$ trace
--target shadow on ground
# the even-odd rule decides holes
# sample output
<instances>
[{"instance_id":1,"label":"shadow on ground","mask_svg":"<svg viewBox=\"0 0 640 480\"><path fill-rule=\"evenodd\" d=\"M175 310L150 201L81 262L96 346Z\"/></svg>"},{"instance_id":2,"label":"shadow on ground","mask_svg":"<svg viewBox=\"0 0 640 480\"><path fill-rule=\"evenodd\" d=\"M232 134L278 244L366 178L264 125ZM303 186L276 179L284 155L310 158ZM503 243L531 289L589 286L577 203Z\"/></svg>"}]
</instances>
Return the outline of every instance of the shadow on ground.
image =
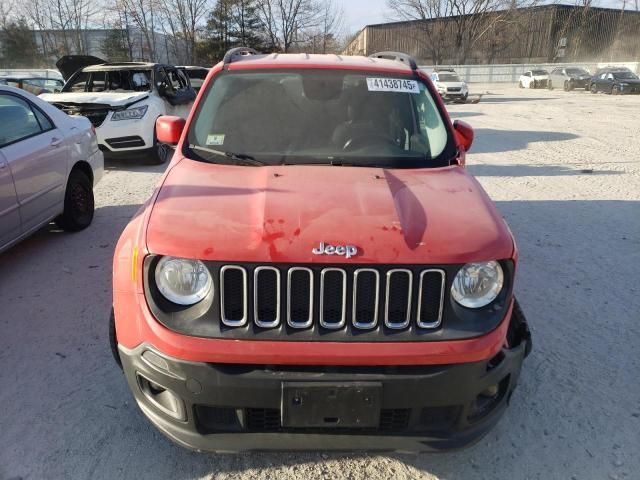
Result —
<instances>
[{"instance_id":1,"label":"shadow on ground","mask_svg":"<svg viewBox=\"0 0 640 480\"><path fill-rule=\"evenodd\" d=\"M639 465L632 439L640 426L640 405L631 404L640 397L636 373L638 369L637 341L621 341L617 332L624 332L626 339L639 338L637 288L634 283L640 258L639 224L627 221L640 211L640 202L608 201L518 201L497 203L519 242L521 261L516 290L532 328L535 348L524 367L521 380L506 414L497 427L477 445L461 452L436 455L386 455L302 453L249 453L237 455L196 454L174 445L149 425L135 405L122 375L109 355L107 321L111 298L111 259L118 234L139 206L133 205L99 208L93 228L73 235L44 230L0 256L0 302L3 306L0 338L2 425L0 440L0 477L91 479L136 478L170 478L178 480L246 474L252 478L374 478L413 478L429 473L444 479L491 478L608 478L611 472L632 474ZM629 453L622 467L612 465L613 443Z\"/></svg>"},{"instance_id":2,"label":"shadow on ground","mask_svg":"<svg viewBox=\"0 0 640 480\"><path fill-rule=\"evenodd\" d=\"M487 128L474 129L475 133L475 139L471 149L471 153L495 153L522 150L526 149L531 143L544 142L563 142L579 138L576 134L564 132L540 131L504 130L500 130Z\"/></svg>"}]
</instances>

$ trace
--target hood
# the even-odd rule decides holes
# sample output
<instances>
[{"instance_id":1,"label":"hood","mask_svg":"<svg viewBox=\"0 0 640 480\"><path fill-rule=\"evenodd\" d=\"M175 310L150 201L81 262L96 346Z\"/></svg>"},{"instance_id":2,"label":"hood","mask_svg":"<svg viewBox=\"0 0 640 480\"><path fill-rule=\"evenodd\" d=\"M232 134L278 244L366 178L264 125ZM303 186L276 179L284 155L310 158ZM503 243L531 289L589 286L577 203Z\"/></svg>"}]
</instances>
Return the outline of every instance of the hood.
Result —
<instances>
[{"instance_id":1,"label":"hood","mask_svg":"<svg viewBox=\"0 0 640 480\"><path fill-rule=\"evenodd\" d=\"M109 105L113 107L125 107L149 97L149 92L132 92L71 92L48 94L43 94L39 97L50 103L71 104L100 104Z\"/></svg>"},{"instance_id":2,"label":"hood","mask_svg":"<svg viewBox=\"0 0 640 480\"><path fill-rule=\"evenodd\" d=\"M56 62L56 66L61 73L65 81L66 81L77 71L88 66L106 63L105 61L95 56L83 55L67 55L62 57Z\"/></svg>"},{"instance_id":3,"label":"hood","mask_svg":"<svg viewBox=\"0 0 640 480\"><path fill-rule=\"evenodd\" d=\"M165 179L152 210L147 229L147 247L154 253L210 260L242 262L441 264L508 258L513 254L513 242L505 223L476 180L460 167L412 170L389 170L372 168L315 166L251 167L214 165L185 159L176 164ZM333 245L355 245L359 253L351 258L311 254L321 242Z\"/></svg>"},{"instance_id":4,"label":"hood","mask_svg":"<svg viewBox=\"0 0 640 480\"><path fill-rule=\"evenodd\" d=\"M460 81L456 82L450 81L442 82L444 81L439 81L437 86L444 86L448 88L462 88L466 85L465 82Z\"/></svg>"}]
</instances>

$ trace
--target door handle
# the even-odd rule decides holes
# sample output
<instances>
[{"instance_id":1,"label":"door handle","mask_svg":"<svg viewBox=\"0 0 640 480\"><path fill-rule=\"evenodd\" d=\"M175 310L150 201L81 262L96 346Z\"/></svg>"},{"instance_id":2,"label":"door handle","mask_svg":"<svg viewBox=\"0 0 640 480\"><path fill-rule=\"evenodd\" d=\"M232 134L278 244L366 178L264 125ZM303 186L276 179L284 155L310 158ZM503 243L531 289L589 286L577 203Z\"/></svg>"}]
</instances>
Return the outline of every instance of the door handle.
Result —
<instances>
[{"instance_id":1,"label":"door handle","mask_svg":"<svg viewBox=\"0 0 640 480\"><path fill-rule=\"evenodd\" d=\"M51 140L50 145L54 147L58 147L61 144L62 140L55 137L54 136Z\"/></svg>"},{"instance_id":2,"label":"door handle","mask_svg":"<svg viewBox=\"0 0 640 480\"><path fill-rule=\"evenodd\" d=\"M7 164L5 163L0 163L0 170L3 170L7 168Z\"/></svg>"}]
</instances>

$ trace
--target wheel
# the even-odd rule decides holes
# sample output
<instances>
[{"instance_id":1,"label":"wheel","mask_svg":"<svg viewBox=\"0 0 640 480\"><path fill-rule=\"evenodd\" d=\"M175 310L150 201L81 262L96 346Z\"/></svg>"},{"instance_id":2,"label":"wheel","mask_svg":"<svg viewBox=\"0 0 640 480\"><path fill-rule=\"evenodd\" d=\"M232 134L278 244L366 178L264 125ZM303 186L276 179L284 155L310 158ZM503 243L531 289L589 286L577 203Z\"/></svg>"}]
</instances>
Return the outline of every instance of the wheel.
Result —
<instances>
[{"instance_id":1,"label":"wheel","mask_svg":"<svg viewBox=\"0 0 640 480\"><path fill-rule=\"evenodd\" d=\"M533 89L537 89L538 88L538 84L536 80L534 80L533 83Z\"/></svg>"},{"instance_id":2,"label":"wheel","mask_svg":"<svg viewBox=\"0 0 640 480\"><path fill-rule=\"evenodd\" d=\"M553 85L551 80L549 80L547 84L548 91L549 90L553 90Z\"/></svg>"},{"instance_id":3,"label":"wheel","mask_svg":"<svg viewBox=\"0 0 640 480\"><path fill-rule=\"evenodd\" d=\"M159 143L154 133L154 138L153 147L149 155L148 160L149 164L155 165L159 165L164 164L171 155L171 148L165 144Z\"/></svg>"},{"instance_id":4,"label":"wheel","mask_svg":"<svg viewBox=\"0 0 640 480\"><path fill-rule=\"evenodd\" d=\"M94 214L94 201L93 186L91 181L85 173L77 169L70 172L66 188L64 202L64 210L62 214L55 219L55 223L61 228L67 231L79 231L85 229L91 224Z\"/></svg>"},{"instance_id":5,"label":"wheel","mask_svg":"<svg viewBox=\"0 0 640 480\"><path fill-rule=\"evenodd\" d=\"M570 91L574 90L575 86L574 85L573 80L569 80L568 85L568 91Z\"/></svg>"},{"instance_id":6,"label":"wheel","mask_svg":"<svg viewBox=\"0 0 640 480\"><path fill-rule=\"evenodd\" d=\"M597 92L597 87L593 82L590 86L590 91L592 94L596 94Z\"/></svg>"},{"instance_id":7,"label":"wheel","mask_svg":"<svg viewBox=\"0 0 640 480\"><path fill-rule=\"evenodd\" d=\"M523 81L519 81L519 88L522 88L520 89L524 88L524 86L522 82Z\"/></svg>"},{"instance_id":8,"label":"wheel","mask_svg":"<svg viewBox=\"0 0 640 480\"><path fill-rule=\"evenodd\" d=\"M117 345L115 325L115 319L113 307L112 306L111 310L109 322L109 341L112 355L117 365L122 369L122 364Z\"/></svg>"},{"instance_id":9,"label":"wheel","mask_svg":"<svg viewBox=\"0 0 640 480\"><path fill-rule=\"evenodd\" d=\"M468 92L464 94L462 98L464 102L466 102L468 98Z\"/></svg>"},{"instance_id":10,"label":"wheel","mask_svg":"<svg viewBox=\"0 0 640 480\"><path fill-rule=\"evenodd\" d=\"M618 85L614 85L612 88L612 94L614 95L618 95L620 93Z\"/></svg>"},{"instance_id":11,"label":"wheel","mask_svg":"<svg viewBox=\"0 0 640 480\"><path fill-rule=\"evenodd\" d=\"M172 150L170 146L158 142L156 133L154 127L153 147L148 157L148 163L154 165L160 165L165 163L172 155Z\"/></svg>"},{"instance_id":12,"label":"wheel","mask_svg":"<svg viewBox=\"0 0 640 480\"><path fill-rule=\"evenodd\" d=\"M569 82L567 81L565 81L564 84L564 91L568 91L570 90L569 86Z\"/></svg>"}]
</instances>

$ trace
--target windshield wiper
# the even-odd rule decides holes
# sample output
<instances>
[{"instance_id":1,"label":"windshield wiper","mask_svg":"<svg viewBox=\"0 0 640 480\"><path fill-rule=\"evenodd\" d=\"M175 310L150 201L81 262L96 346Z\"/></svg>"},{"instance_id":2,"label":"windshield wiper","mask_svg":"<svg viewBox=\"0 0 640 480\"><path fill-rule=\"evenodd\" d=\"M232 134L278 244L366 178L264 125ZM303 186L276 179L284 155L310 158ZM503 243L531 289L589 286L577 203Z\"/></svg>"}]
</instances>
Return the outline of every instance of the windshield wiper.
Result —
<instances>
[{"instance_id":1,"label":"windshield wiper","mask_svg":"<svg viewBox=\"0 0 640 480\"><path fill-rule=\"evenodd\" d=\"M263 166L267 165L267 163L260 161L249 155L224 151L213 149L208 148L196 145L190 144L189 148L193 150L207 153L212 154L217 156L229 158L239 165L259 166Z\"/></svg>"}]
</instances>

